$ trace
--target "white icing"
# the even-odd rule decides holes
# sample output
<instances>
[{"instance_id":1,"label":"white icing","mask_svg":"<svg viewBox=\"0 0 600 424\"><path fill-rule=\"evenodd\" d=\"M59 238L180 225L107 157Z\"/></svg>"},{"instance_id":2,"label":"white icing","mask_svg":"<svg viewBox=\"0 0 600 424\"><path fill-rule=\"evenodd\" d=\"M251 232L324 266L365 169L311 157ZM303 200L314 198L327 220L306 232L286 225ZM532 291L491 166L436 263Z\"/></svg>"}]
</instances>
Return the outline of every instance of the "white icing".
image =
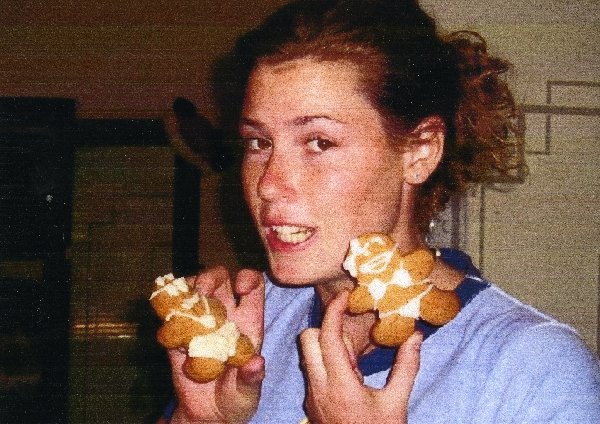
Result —
<instances>
[{"instance_id":1,"label":"white icing","mask_svg":"<svg viewBox=\"0 0 600 424\"><path fill-rule=\"evenodd\" d=\"M216 320L214 316L210 315L203 315L199 317L199 319L200 323L204 326L208 328L215 328L216 326Z\"/></svg>"},{"instance_id":2,"label":"white icing","mask_svg":"<svg viewBox=\"0 0 600 424\"><path fill-rule=\"evenodd\" d=\"M211 313L210 306L206 297L207 296L202 296L202 299L201 297L203 304L205 313L208 314L210 314Z\"/></svg>"},{"instance_id":3,"label":"white icing","mask_svg":"<svg viewBox=\"0 0 600 424\"><path fill-rule=\"evenodd\" d=\"M343 263L343 268L349 272L352 277L356 277L357 275L356 263L356 259L359 253L358 252L361 248L360 244L357 238L350 241L350 247L349 252L346 257Z\"/></svg>"},{"instance_id":4,"label":"white icing","mask_svg":"<svg viewBox=\"0 0 600 424\"><path fill-rule=\"evenodd\" d=\"M188 310L192 309L200 300L200 297L197 293L192 296L183 300L181 304L181 308Z\"/></svg>"},{"instance_id":5,"label":"white icing","mask_svg":"<svg viewBox=\"0 0 600 424\"><path fill-rule=\"evenodd\" d=\"M187 292L187 290L182 290L180 291L179 287L173 284L167 284L163 289L165 292L171 296L177 296L181 293L179 292Z\"/></svg>"},{"instance_id":6,"label":"white icing","mask_svg":"<svg viewBox=\"0 0 600 424\"><path fill-rule=\"evenodd\" d=\"M393 250L388 250L375 255L366 262L359 267L359 271L363 274L377 274L383 272L388 267L393 256L394 252Z\"/></svg>"},{"instance_id":7,"label":"white icing","mask_svg":"<svg viewBox=\"0 0 600 424\"><path fill-rule=\"evenodd\" d=\"M163 286L174 280L174 275L171 273L170 273L163 276L160 276L155 279L155 283L159 286Z\"/></svg>"},{"instance_id":8,"label":"white icing","mask_svg":"<svg viewBox=\"0 0 600 424\"><path fill-rule=\"evenodd\" d=\"M205 313L201 318L202 322L205 327L211 328L215 328L216 326L216 319L211 313L210 304L209 306L208 300L205 296L201 296L201 299L203 303Z\"/></svg>"},{"instance_id":9,"label":"white icing","mask_svg":"<svg viewBox=\"0 0 600 424\"><path fill-rule=\"evenodd\" d=\"M240 335L236 325L232 322L228 322L215 332L205 335L196 336L190 341L188 349L188 356L193 357L212 358L224 362L230 357L234 356L238 339Z\"/></svg>"},{"instance_id":10,"label":"white icing","mask_svg":"<svg viewBox=\"0 0 600 424\"><path fill-rule=\"evenodd\" d=\"M172 273L169 273L164 276L155 278L155 282L159 288L152 293L150 297L150 301L152 299L160 293L164 291L171 296L177 296L181 293L186 293L190 290L184 278L182 277L175 279Z\"/></svg>"},{"instance_id":11,"label":"white icing","mask_svg":"<svg viewBox=\"0 0 600 424\"><path fill-rule=\"evenodd\" d=\"M210 315L203 315L199 316L184 312L176 310L171 310L167 316L165 317L165 321L169 321L175 316L184 317L196 322L197 322L207 328L216 328L216 320L214 316Z\"/></svg>"},{"instance_id":12,"label":"white icing","mask_svg":"<svg viewBox=\"0 0 600 424\"><path fill-rule=\"evenodd\" d=\"M383 245L385 244L385 240L380 236L373 236L367 241L366 241L364 246L367 251L368 252L369 252L369 248L371 244L377 243L378 244Z\"/></svg>"},{"instance_id":13,"label":"white icing","mask_svg":"<svg viewBox=\"0 0 600 424\"><path fill-rule=\"evenodd\" d=\"M434 287L431 284L427 289L407 302L406 304L401 307L391 311L384 312L380 312L379 315L380 318L385 318L394 314L397 314L401 316L416 319L420 318L420 306L422 298L429 293L429 291Z\"/></svg>"},{"instance_id":14,"label":"white icing","mask_svg":"<svg viewBox=\"0 0 600 424\"><path fill-rule=\"evenodd\" d=\"M177 288L180 292L185 292L186 294L189 290L189 286L188 286L184 277L180 277L172 281L172 285Z\"/></svg>"},{"instance_id":15,"label":"white icing","mask_svg":"<svg viewBox=\"0 0 600 424\"><path fill-rule=\"evenodd\" d=\"M375 243L383 245L385 244L385 240L380 236L373 236L362 244L358 238L353 239L350 241L350 245L349 252L346 257L343 263L343 268L349 272L351 276L356 277L358 272L356 264L356 260L358 256L366 256L370 255L370 246Z\"/></svg>"},{"instance_id":16,"label":"white icing","mask_svg":"<svg viewBox=\"0 0 600 424\"><path fill-rule=\"evenodd\" d=\"M412 278L408 272L403 266L394 272L391 278L390 283L404 288L409 287L413 284Z\"/></svg>"},{"instance_id":17,"label":"white icing","mask_svg":"<svg viewBox=\"0 0 600 424\"><path fill-rule=\"evenodd\" d=\"M368 286L368 290L371 296L375 302L375 304L384 297L387 289L387 285L379 279L374 279Z\"/></svg>"}]
</instances>

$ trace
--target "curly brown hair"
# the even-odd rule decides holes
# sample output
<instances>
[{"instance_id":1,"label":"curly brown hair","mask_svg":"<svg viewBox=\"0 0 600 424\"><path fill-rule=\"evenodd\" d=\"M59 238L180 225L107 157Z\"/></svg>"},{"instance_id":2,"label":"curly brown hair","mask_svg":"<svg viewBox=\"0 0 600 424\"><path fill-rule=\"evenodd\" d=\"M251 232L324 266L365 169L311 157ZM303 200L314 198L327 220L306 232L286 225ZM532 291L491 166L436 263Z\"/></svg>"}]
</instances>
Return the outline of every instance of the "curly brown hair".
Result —
<instances>
[{"instance_id":1,"label":"curly brown hair","mask_svg":"<svg viewBox=\"0 0 600 424\"><path fill-rule=\"evenodd\" d=\"M511 180L525 176L526 167L523 161L523 118L502 75L509 69L508 62L488 55L485 41L477 33L462 31L443 36L439 34L434 20L423 11L416 0L298 0L280 9L255 30L248 33L238 41L234 55L244 86L251 71L260 63L277 63L305 57L321 60L349 60L363 68L363 85L366 95L385 119L391 139L409 141L408 134L425 118L435 116L442 118L446 127L444 153L440 164L427 181L420 186L417 199L416 212L417 225L423 233L428 231L430 221L444 208L452 195L462 192L471 184L494 180Z\"/></svg>"}]
</instances>

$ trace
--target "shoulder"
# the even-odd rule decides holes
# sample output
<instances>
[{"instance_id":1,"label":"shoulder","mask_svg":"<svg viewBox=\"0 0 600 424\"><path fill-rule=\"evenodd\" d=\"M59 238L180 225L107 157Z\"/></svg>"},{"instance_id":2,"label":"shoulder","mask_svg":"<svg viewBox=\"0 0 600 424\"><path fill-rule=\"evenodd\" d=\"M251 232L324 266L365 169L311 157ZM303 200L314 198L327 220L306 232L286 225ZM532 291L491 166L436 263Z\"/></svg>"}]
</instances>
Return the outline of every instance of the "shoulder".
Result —
<instances>
[{"instance_id":1,"label":"shoulder","mask_svg":"<svg viewBox=\"0 0 600 424\"><path fill-rule=\"evenodd\" d=\"M505 397L501 409L514 413L524 422L549 423L600 423L600 369L598 359L585 345L576 333L567 326L552 322L545 322L521 328L514 336L498 353L497 359L486 385L492 389L486 393L504 393L509 395ZM493 403L494 400L484 399Z\"/></svg>"},{"instance_id":2,"label":"shoulder","mask_svg":"<svg viewBox=\"0 0 600 424\"><path fill-rule=\"evenodd\" d=\"M467 316L463 326L466 334L475 337L475 333L486 339L486 342L492 344L499 356L504 353L517 352L531 358L536 355L550 355L560 352L571 352L575 355L598 361L587 347L575 329L532 307L519 301L493 285L477 296L465 312Z\"/></svg>"},{"instance_id":3,"label":"shoulder","mask_svg":"<svg viewBox=\"0 0 600 424\"><path fill-rule=\"evenodd\" d=\"M600 371L598 359L585 344L578 334L569 326L553 321L532 321L515 325L513 334L505 335L504 343L499 346L497 360L499 366L509 370L513 374L522 374L537 379L544 384L568 386L569 384L580 385L586 380L596 385L596 389L600 391Z\"/></svg>"},{"instance_id":4,"label":"shoulder","mask_svg":"<svg viewBox=\"0 0 600 424\"><path fill-rule=\"evenodd\" d=\"M493 285L477 295L450 326L449 330L458 339L456 352L478 352L472 357L482 368L496 374L496 381L509 383L514 376L520 381L527 379L549 387L553 385L576 386L586 381L600 393L600 367L598 358L588 347L576 331L570 327L507 294L497 287Z\"/></svg>"},{"instance_id":5,"label":"shoulder","mask_svg":"<svg viewBox=\"0 0 600 424\"><path fill-rule=\"evenodd\" d=\"M413 415L417 422L441 422L436 419L434 404L443 404L456 409L456 414L469 422L493 423L500 422L545 423L600 423L600 368L597 356L588 349L575 330L509 295L473 272L467 272L467 278L487 286L475 293L456 318L440 329L423 343L421 354L421 369L413 390ZM433 392L435 403L428 400Z\"/></svg>"},{"instance_id":6,"label":"shoulder","mask_svg":"<svg viewBox=\"0 0 600 424\"><path fill-rule=\"evenodd\" d=\"M487 315L485 324L480 323L485 343L490 344L486 361L489 374L485 378L482 402L492 404L498 399L486 399L485 393L495 396L510 393L503 399L502 410L517 412L524 422L540 422L557 423L576 422L580 423L600 422L600 363L597 356L588 348L574 329L551 318L529 306L523 304L493 286L481 300L489 302L480 309Z\"/></svg>"}]
</instances>

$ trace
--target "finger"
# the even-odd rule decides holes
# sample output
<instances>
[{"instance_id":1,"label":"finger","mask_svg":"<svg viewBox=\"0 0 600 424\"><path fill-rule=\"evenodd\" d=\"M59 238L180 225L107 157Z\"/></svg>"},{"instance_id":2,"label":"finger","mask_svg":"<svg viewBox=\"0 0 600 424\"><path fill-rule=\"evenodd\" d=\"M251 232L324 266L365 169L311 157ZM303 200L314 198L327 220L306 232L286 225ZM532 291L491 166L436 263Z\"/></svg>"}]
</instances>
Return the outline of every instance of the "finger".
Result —
<instances>
[{"instance_id":1,"label":"finger","mask_svg":"<svg viewBox=\"0 0 600 424\"><path fill-rule=\"evenodd\" d=\"M264 313L265 291L265 284L262 274L253 270L246 269L239 272L236 278L236 292L241 295L239 304L235 311L235 319L241 329L250 339L256 348L260 350L262 343L264 328Z\"/></svg>"},{"instance_id":2,"label":"finger","mask_svg":"<svg viewBox=\"0 0 600 424\"><path fill-rule=\"evenodd\" d=\"M190 379L184 374L183 365L187 357L186 353L176 349L167 350L171 364L173 385L176 397L180 406L180 408L173 413L187 415L189 412L206 410L202 402L202 398L196 395L197 391L201 392L206 389L201 388L211 383L198 383ZM185 422L174 419L178 422Z\"/></svg>"},{"instance_id":3,"label":"finger","mask_svg":"<svg viewBox=\"0 0 600 424\"><path fill-rule=\"evenodd\" d=\"M353 370L357 371L358 369L358 359L352 342L349 337L345 334L343 334L343 340L348 352L348 359Z\"/></svg>"},{"instance_id":4,"label":"finger","mask_svg":"<svg viewBox=\"0 0 600 424\"><path fill-rule=\"evenodd\" d=\"M358 356L355 349L353 344L349 337L345 333L343 336L343 340L347 348L348 355L348 359L351 367L356 377L361 384L364 382L364 377L359 367L358 362Z\"/></svg>"},{"instance_id":5,"label":"finger","mask_svg":"<svg viewBox=\"0 0 600 424\"><path fill-rule=\"evenodd\" d=\"M235 303L233 296L229 274L226 268L219 266L208 270L199 274L196 276L194 285L196 289L200 294L208 296L214 296L224 303L229 313Z\"/></svg>"},{"instance_id":6,"label":"finger","mask_svg":"<svg viewBox=\"0 0 600 424\"><path fill-rule=\"evenodd\" d=\"M213 293L214 297L222 301L230 315L234 309L236 305L236 301L233 293L231 280L228 277L227 279L223 279L221 283ZM226 275L229 277L229 274Z\"/></svg>"},{"instance_id":7,"label":"finger","mask_svg":"<svg viewBox=\"0 0 600 424\"><path fill-rule=\"evenodd\" d=\"M262 284L264 284L262 273L251 269L243 269L238 272L236 278L235 287L235 291L239 296L243 296L248 294L257 288Z\"/></svg>"},{"instance_id":8,"label":"finger","mask_svg":"<svg viewBox=\"0 0 600 424\"><path fill-rule=\"evenodd\" d=\"M337 379L344 381L349 381L356 380L356 375L349 357L350 354L343 338L343 318L347 303L349 292L343 291L334 298L327 307L323 320L319 340L322 353L324 366L328 376Z\"/></svg>"},{"instance_id":9,"label":"finger","mask_svg":"<svg viewBox=\"0 0 600 424\"><path fill-rule=\"evenodd\" d=\"M169 359L174 370L175 369L180 369L186 357L186 356L185 352L183 352L177 349L169 349L168 352Z\"/></svg>"},{"instance_id":10,"label":"finger","mask_svg":"<svg viewBox=\"0 0 600 424\"><path fill-rule=\"evenodd\" d=\"M263 357L259 355L255 355L242 367L238 368L237 379L239 387L243 387L243 390L259 388L265 375L265 361Z\"/></svg>"},{"instance_id":11,"label":"finger","mask_svg":"<svg viewBox=\"0 0 600 424\"><path fill-rule=\"evenodd\" d=\"M264 377L264 359L257 355L241 368L228 368L222 376L216 382L216 393L221 393L216 399L217 406L224 417L228 417L227 422L247 422L251 417L247 416L248 411L253 411L260 395L261 382ZM236 399L236 402L231 402L230 399Z\"/></svg>"},{"instance_id":12,"label":"finger","mask_svg":"<svg viewBox=\"0 0 600 424\"><path fill-rule=\"evenodd\" d=\"M208 296L212 296L218 287L226 281L229 281L229 274L226 268L222 266L218 266L206 270L196 275L194 282L194 286L199 293Z\"/></svg>"},{"instance_id":13,"label":"finger","mask_svg":"<svg viewBox=\"0 0 600 424\"><path fill-rule=\"evenodd\" d=\"M310 328L303 331L300 335L300 346L302 365L304 369L310 386L315 387L325 383L327 378L326 371L323 362L319 340L319 336L320 330L315 328Z\"/></svg>"},{"instance_id":14,"label":"finger","mask_svg":"<svg viewBox=\"0 0 600 424\"><path fill-rule=\"evenodd\" d=\"M171 364L172 373L172 377L174 381L174 385L175 389L183 387L187 384L193 383L184 375L183 370L183 364L187 357L186 353L181 351L177 349L169 349L168 354L169 360Z\"/></svg>"},{"instance_id":15,"label":"finger","mask_svg":"<svg viewBox=\"0 0 600 424\"><path fill-rule=\"evenodd\" d=\"M423 339L423 334L415 331L399 349L396 355L395 361L389 376L388 381L385 387L385 391L395 399L403 400L407 401L410 395L420 364L420 350Z\"/></svg>"}]
</instances>

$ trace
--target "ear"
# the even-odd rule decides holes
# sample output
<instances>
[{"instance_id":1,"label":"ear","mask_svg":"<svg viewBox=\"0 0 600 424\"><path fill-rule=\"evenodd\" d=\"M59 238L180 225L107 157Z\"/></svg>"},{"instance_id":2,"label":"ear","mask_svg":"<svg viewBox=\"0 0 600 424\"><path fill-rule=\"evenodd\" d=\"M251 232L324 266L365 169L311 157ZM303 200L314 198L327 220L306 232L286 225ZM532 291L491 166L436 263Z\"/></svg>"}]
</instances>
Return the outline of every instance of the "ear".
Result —
<instances>
[{"instance_id":1,"label":"ear","mask_svg":"<svg viewBox=\"0 0 600 424\"><path fill-rule=\"evenodd\" d=\"M410 134L411 138L405 148L403 159L403 169L404 181L412 185L418 185L424 183L434 171L437 167L441 160L443 153L446 129L445 123L438 115L425 118Z\"/></svg>"}]
</instances>

